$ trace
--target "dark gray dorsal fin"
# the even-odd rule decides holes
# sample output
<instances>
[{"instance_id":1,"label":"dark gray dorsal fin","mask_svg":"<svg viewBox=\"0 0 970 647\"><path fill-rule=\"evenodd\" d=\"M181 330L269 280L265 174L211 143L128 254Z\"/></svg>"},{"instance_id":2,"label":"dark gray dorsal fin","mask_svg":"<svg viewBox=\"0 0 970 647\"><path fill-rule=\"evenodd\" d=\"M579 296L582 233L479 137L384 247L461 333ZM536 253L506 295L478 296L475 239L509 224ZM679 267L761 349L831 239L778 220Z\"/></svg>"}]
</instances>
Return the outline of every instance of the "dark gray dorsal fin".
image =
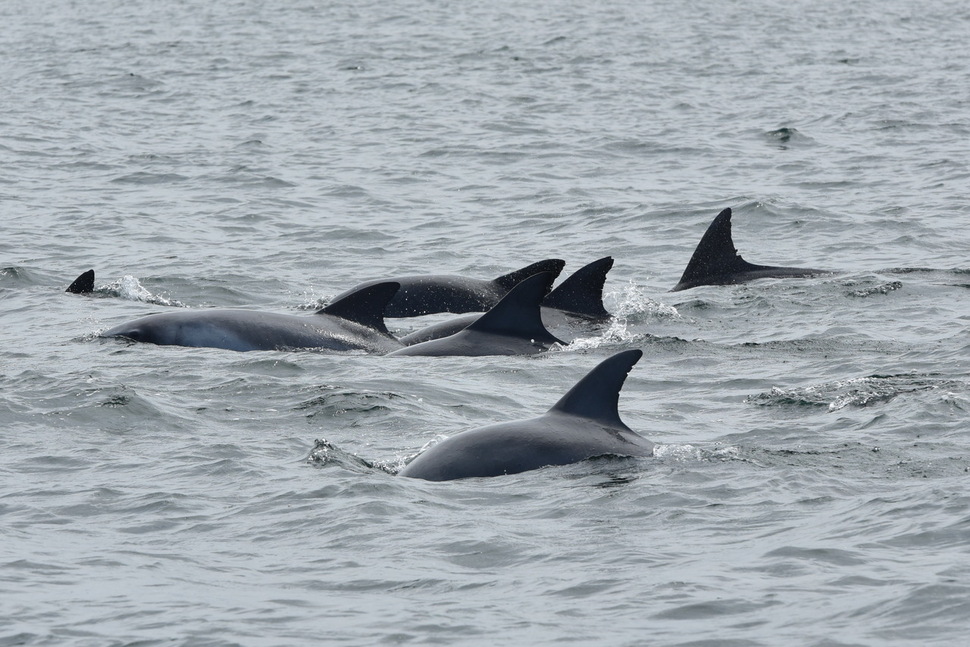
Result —
<instances>
[{"instance_id":1,"label":"dark gray dorsal fin","mask_svg":"<svg viewBox=\"0 0 970 647\"><path fill-rule=\"evenodd\" d=\"M731 230L732 208L725 208L714 220L708 228L695 250L675 290L696 285L711 283L718 283L718 276L762 269L764 267L748 263L738 253L733 242Z\"/></svg>"},{"instance_id":2,"label":"dark gray dorsal fin","mask_svg":"<svg viewBox=\"0 0 970 647\"><path fill-rule=\"evenodd\" d=\"M550 272L541 272L526 279L517 285L490 310L481 316L464 330L526 338L543 343L563 343L550 334L543 324L541 317L540 304L555 278L555 274Z\"/></svg>"},{"instance_id":3,"label":"dark gray dorsal fin","mask_svg":"<svg viewBox=\"0 0 970 647\"><path fill-rule=\"evenodd\" d=\"M547 259L532 264L521 269L501 276L492 281L507 292L524 280L540 272L551 272L553 281L561 272L565 265L565 261L558 259Z\"/></svg>"},{"instance_id":4,"label":"dark gray dorsal fin","mask_svg":"<svg viewBox=\"0 0 970 647\"><path fill-rule=\"evenodd\" d=\"M631 369L644 354L641 350L635 349L618 353L600 363L584 377L551 408L549 412L558 412L593 419L607 425L625 427L619 417L618 408L619 393Z\"/></svg>"},{"instance_id":5,"label":"dark gray dorsal fin","mask_svg":"<svg viewBox=\"0 0 970 647\"><path fill-rule=\"evenodd\" d=\"M612 257L605 257L584 266L568 277L548 295L542 303L543 306L590 317L601 318L610 317L604 306L602 299L606 276L613 265L614 261Z\"/></svg>"},{"instance_id":6,"label":"dark gray dorsal fin","mask_svg":"<svg viewBox=\"0 0 970 647\"><path fill-rule=\"evenodd\" d=\"M74 280L66 290L67 293L84 294L92 293L94 291L95 273L93 269L90 269L83 273Z\"/></svg>"},{"instance_id":7,"label":"dark gray dorsal fin","mask_svg":"<svg viewBox=\"0 0 970 647\"><path fill-rule=\"evenodd\" d=\"M384 321L384 314L386 306L399 290L400 286L399 282L383 282L365 287L345 295L320 310L315 314L325 314L342 318L374 329L384 334L390 335Z\"/></svg>"}]
</instances>

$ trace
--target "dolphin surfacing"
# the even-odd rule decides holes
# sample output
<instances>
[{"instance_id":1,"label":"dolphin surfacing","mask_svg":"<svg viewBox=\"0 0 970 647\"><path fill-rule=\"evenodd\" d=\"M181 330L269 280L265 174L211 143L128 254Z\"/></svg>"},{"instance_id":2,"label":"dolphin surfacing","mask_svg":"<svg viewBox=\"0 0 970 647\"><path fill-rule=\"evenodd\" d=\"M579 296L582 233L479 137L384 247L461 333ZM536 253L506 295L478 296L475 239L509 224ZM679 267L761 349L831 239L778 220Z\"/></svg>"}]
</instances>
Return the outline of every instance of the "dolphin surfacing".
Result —
<instances>
[{"instance_id":1,"label":"dolphin surfacing","mask_svg":"<svg viewBox=\"0 0 970 647\"><path fill-rule=\"evenodd\" d=\"M317 349L339 351L361 350L372 353L386 353L403 347L388 331L383 320L384 307L397 290L397 283L387 282L374 285L344 296L312 315L303 316L234 309L180 310L151 315L117 326L102 333L101 337L117 337L139 342L194 347L209 347L240 351L267 350Z\"/></svg>"},{"instance_id":2,"label":"dolphin surfacing","mask_svg":"<svg viewBox=\"0 0 970 647\"><path fill-rule=\"evenodd\" d=\"M429 314L448 312L452 313L483 312L493 307L514 287L522 281L540 272L551 272L557 277L565 265L565 261L558 259L546 259L491 280L476 279L457 275L420 275L397 277L386 280L398 283L401 287L388 304L384 316L390 318L414 317ZM374 280L362 283L335 297L339 299L348 294L383 281Z\"/></svg>"},{"instance_id":3,"label":"dolphin surfacing","mask_svg":"<svg viewBox=\"0 0 970 647\"><path fill-rule=\"evenodd\" d=\"M452 436L421 453L399 472L400 476L436 481L514 474L547 466L571 464L595 457L608 455L645 457L653 455L654 444L630 429L621 421L618 411L619 392L629 372L642 355L642 350L627 350L619 353L603 361L585 376L546 413L536 418L497 424L466 431Z\"/></svg>"},{"instance_id":4,"label":"dolphin surfacing","mask_svg":"<svg viewBox=\"0 0 970 647\"><path fill-rule=\"evenodd\" d=\"M462 330L449 336L414 344L393 352L389 356L480 356L503 355L532 355L549 349L552 345L563 342L551 334L543 325L539 304L554 279L554 273L542 272L526 279L516 286L491 309Z\"/></svg>"},{"instance_id":5,"label":"dolphin surfacing","mask_svg":"<svg viewBox=\"0 0 970 647\"><path fill-rule=\"evenodd\" d=\"M745 261L737 251L733 242L731 230L732 208L725 208L713 221L698 244L679 282L669 291L674 292L704 285L724 285L737 284L763 278L785 278L808 277L831 273L826 270L758 265Z\"/></svg>"},{"instance_id":6,"label":"dolphin surfacing","mask_svg":"<svg viewBox=\"0 0 970 647\"><path fill-rule=\"evenodd\" d=\"M540 311L543 323L546 328L553 328L569 321L577 320L585 322L603 322L612 317L603 305L603 290L607 274L615 262L612 257L607 256L586 265L572 274L545 296L541 303ZM400 338L401 343L407 346L452 335L466 328L482 316L478 314L468 314L420 329Z\"/></svg>"}]
</instances>

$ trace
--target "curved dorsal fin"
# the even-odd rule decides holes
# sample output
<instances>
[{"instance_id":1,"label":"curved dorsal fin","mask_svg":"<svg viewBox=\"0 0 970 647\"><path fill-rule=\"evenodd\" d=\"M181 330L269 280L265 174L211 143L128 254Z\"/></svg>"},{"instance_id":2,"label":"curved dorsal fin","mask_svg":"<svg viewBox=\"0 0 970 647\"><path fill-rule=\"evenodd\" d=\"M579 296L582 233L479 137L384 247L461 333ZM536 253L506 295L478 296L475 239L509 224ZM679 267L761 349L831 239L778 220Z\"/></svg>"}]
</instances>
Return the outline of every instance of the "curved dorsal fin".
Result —
<instances>
[{"instance_id":1,"label":"curved dorsal fin","mask_svg":"<svg viewBox=\"0 0 970 647\"><path fill-rule=\"evenodd\" d=\"M342 318L374 329L384 334L390 335L384 321L384 314L387 304L396 294L400 287L400 283L392 281L379 283L365 287L343 296L322 309L318 310L316 314L326 314Z\"/></svg>"},{"instance_id":2,"label":"curved dorsal fin","mask_svg":"<svg viewBox=\"0 0 970 647\"><path fill-rule=\"evenodd\" d=\"M620 419L618 411L619 393L631 369L643 355L642 350L636 349L618 353L600 363L584 377L552 407L550 411L589 418L610 426L627 428Z\"/></svg>"},{"instance_id":3,"label":"curved dorsal fin","mask_svg":"<svg viewBox=\"0 0 970 647\"><path fill-rule=\"evenodd\" d=\"M509 291L524 280L540 272L548 272L552 274L552 281L556 278L565 266L565 261L558 259L548 259L534 263L516 271L498 277L492 281L506 291Z\"/></svg>"},{"instance_id":4,"label":"curved dorsal fin","mask_svg":"<svg viewBox=\"0 0 970 647\"><path fill-rule=\"evenodd\" d=\"M518 284L490 310L481 316L464 330L525 338L546 343L563 343L558 339L550 334L541 321L540 302L547 292L555 278L555 274L550 272L540 272L529 277Z\"/></svg>"},{"instance_id":5,"label":"curved dorsal fin","mask_svg":"<svg viewBox=\"0 0 970 647\"><path fill-rule=\"evenodd\" d=\"M604 318L609 316L609 312L605 308L602 301L603 290L607 274L613 265L614 259L608 256L593 262L581 268L568 277L545 298L541 305L590 317Z\"/></svg>"},{"instance_id":6,"label":"curved dorsal fin","mask_svg":"<svg viewBox=\"0 0 970 647\"><path fill-rule=\"evenodd\" d=\"M88 271L84 272L74 280L66 290L67 293L84 294L90 293L94 292L95 273L93 269L89 269Z\"/></svg>"},{"instance_id":7,"label":"curved dorsal fin","mask_svg":"<svg viewBox=\"0 0 970 647\"><path fill-rule=\"evenodd\" d=\"M735 273L763 269L763 267L749 263L738 254L733 242L731 230L732 208L727 208L720 212L708 228L695 250L678 284L673 291L707 283L719 283L718 277Z\"/></svg>"}]
</instances>

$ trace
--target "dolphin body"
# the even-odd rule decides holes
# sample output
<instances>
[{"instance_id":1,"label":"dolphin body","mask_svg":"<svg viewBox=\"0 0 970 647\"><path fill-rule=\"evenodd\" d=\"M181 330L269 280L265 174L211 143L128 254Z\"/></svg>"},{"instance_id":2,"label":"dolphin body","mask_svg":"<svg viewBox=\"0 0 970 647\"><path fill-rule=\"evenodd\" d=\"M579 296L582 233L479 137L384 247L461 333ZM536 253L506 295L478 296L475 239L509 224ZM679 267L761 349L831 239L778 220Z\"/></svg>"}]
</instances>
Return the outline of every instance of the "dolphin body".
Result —
<instances>
[{"instance_id":1,"label":"dolphin body","mask_svg":"<svg viewBox=\"0 0 970 647\"><path fill-rule=\"evenodd\" d=\"M575 319L598 323L607 319L611 316L602 303L602 295L607 273L612 267L614 262L612 257L604 257L581 268L567 278L543 299L540 311L543 324L547 329L557 327ZM482 315L476 314L469 314L423 328L400 338L401 343L407 346L452 335L464 329L477 320Z\"/></svg>"},{"instance_id":2,"label":"dolphin body","mask_svg":"<svg viewBox=\"0 0 970 647\"><path fill-rule=\"evenodd\" d=\"M551 272L557 276L565 265L565 261L557 259L540 261L492 280L477 279L455 275L417 275L392 278L386 280L398 283L401 287L388 304L384 316L390 318L412 317L443 312L460 313L485 311L496 305L509 291L523 280L540 272ZM384 281L374 280L362 283L335 297L339 299L355 291Z\"/></svg>"},{"instance_id":3,"label":"dolphin body","mask_svg":"<svg viewBox=\"0 0 970 647\"><path fill-rule=\"evenodd\" d=\"M101 337L119 337L135 341L166 345L220 348L239 351L309 349L340 351L362 350L371 353L385 353L401 348L401 344L388 332L383 320L384 307L397 291L397 282L383 282L348 294L312 315L304 316L231 309L181 310L151 315L114 327L102 333Z\"/></svg>"},{"instance_id":4,"label":"dolphin body","mask_svg":"<svg viewBox=\"0 0 970 647\"><path fill-rule=\"evenodd\" d=\"M480 356L503 355L531 355L545 351L554 344L563 342L547 331L542 322L539 304L553 282L555 275L550 272L543 272L529 277L511 290L498 304L467 327L452 335L404 347L389 354L391 356Z\"/></svg>"},{"instance_id":5,"label":"dolphin body","mask_svg":"<svg viewBox=\"0 0 970 647\"><path fill-rule=\"evenodd\" d=\"M619 392L629 372L642 355L642 350L627 350L619 353L603 361L585 376L546 413L536 418L492 425L459 433L437 444L420 454L399 472L400 476L436 481L512 474L554 465L565 465L604 455L631 456L652 456L655 444L628 428L620 419L618 411Z\"/></svg>"},{"instance_id":6,"label":"dolphin body","mask_svg":"<svg viewBox=\"0 0 970 647\"><path fill-rule=\"evenodd\" d=\"M724 285L737 284L763 278L785 278L808 277L831 273L826 270L758 265L745 261L736 250L731 233L731 222L732 210L726 207L712 222L696 248L679 282L669 291L674 292L704 285Z\"/></svg>"}]
</instances>

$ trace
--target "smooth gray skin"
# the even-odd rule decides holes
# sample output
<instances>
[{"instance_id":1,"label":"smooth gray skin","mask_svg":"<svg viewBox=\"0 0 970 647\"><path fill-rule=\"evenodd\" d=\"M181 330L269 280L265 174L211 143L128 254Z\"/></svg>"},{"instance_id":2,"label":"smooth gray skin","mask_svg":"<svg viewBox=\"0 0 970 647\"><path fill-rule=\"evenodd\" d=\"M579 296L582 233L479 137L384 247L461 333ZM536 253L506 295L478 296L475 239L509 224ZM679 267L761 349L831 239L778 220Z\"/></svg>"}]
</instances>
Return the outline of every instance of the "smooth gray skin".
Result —
<instances>
[{"instance_id":1,"label":"smooth gray skin","mask_svg":"<svg viewBox=\"0 0 970 647\"><path fill-rule=\"evenodd\" d=\"M399 277L388 279L401 285L400 289L387 305L384 316L390 318L411 317L444 312L460 313L485 311L493 307L515 286L525 279L541 272L551 272L557 276L566 264L563 260L549 259L534 263L521 269L491 280L485 280L453 275L420 275ZM336 297L339 299L351 293L384 281L367 281Z\"/></svg>"},{"instance_id":2,"label":"smooth gray skin","mask_svg":"<svg viewBox=\"0 0 970 647\"><path fill-rule=\"evenodd\" d=\"M655 444L629 429L621 420L618 411L619 392L629 372L642 355L641 350L629 350L617 354L603 361L582 379L545 414L536 418L492 425L459 433L433 446L419 455L399 472L400 476L438 481L475 477L487 477L518 473L547 466L569 464L604 455L629 456L652 456Z\"/></svg>"},{"instance_id":3,"label":"smooth gray skin","mask_svg":"<svg viewBox=\"0 0 970 647\"><path fill-rule=\"evenodd\" d=\"M731 230L732 209L726 207L714 220L705 233L694 252L679 282L669 291L674 292L704 285L725 285L742 283L763 278L787 278L808 277L832 273L826 270L758 265L746 262L738 253L734 245Z\"/></svg>"},{"instance_id":4,"label":"smooth gray skin","mask_svg":"<svg viewBox=\"0 0 970 647\"><path fill-rule=\"evenodd\" d=\"M385 353L401 348L401 344L388 333L381 317L384 306L397 289L397 283L390 282L376 285L346 296L312 315L302 316L233 309L183 310L150 315L115 327L103 333L101 337L120 337L135 341L166 345L219 348L238 351L312 349L340 351L362 350L371 353Z\"/></svg>"},{"instance_id":5,"label":"smooth gray skin","mask_svg":"<svg viewBox=\"0 0 970 647\"><path fill-rule=\"evenodd\" d=\"M560 327L576 321L585 323L606 321L611 316L603 306L602 295L607 273L614 263L612 257L604 257L585 266L568 277L543 299L540 311L542 322L547 329ZM407 346L452 335L465 329L479 318L480 314L470 314L428 326L400 338L401 343Z\"/></svg>"},{"instance_id":6,"label":"smooth gray skin","mask_svg":"<svg viewBox=\"0 0 970 647\"><path fill-rule=\"evenodd\" d=\"M539 304L554 279L554 273L544 272L532 276L516 286L493 308L461 331L449 336L412 345L390 353L390 356L475 356L498 355L530 355L545 351L554 344L562 342L547 331L542 324Z\"/></svg>"}]
</instances>

